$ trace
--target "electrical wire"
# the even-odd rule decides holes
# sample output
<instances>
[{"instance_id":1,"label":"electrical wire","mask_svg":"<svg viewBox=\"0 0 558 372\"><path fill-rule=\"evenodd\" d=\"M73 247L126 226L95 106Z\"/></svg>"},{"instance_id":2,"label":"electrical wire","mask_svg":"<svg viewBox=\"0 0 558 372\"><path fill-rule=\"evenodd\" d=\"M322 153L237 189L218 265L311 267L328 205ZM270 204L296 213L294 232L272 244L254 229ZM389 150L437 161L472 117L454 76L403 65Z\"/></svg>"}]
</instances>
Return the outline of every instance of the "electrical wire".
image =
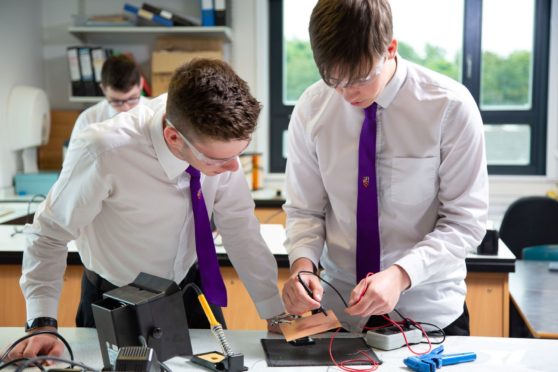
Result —
<instances>
[{"instance_id":1,"label":"electrical wire","mask_svg":"<svg viewBox=\"0 0 558 372\"><path fill-rule=\"evenodd\" d=\"M18 359L14 359L6 363L0 365L0 370L4 369L12 365L15 365L23 361L27 361L30 359L28 358L16 358ZM46 372L45 368L39 363L37 362L36 361L35 365L37 368L44 372Z\"/></svg>"},{"instance_id":2,"label":"electrical wire","mask_svg":"<svg viewBox=\"0 0 558 372\"><path fill-rule=\"evenodd\" d=\"M364 372L373 371L377 370L378 366L378 362L369 356L366 352L366 350L358 350L357 353L361 354L366 358L357 358L346 360L341 362L337 362L333 355L333 344L335 337L342 328L338 328L332 335L330 339L329 352L330 358L336 367L348 372ZM350 363L370 363L370 367L364 368L354 368L347 365Z\"/></svg>"},{"instance_id":3,"label":"electrical wire","mask_svg":"<svg viewBox=\"0 0 558 372\"><path fill-rule=\"evenodd\" d=\"M63 358L51 356L37 356L39 357L31 358L20 365L19 365L15 372L22 372L26 368L33 364L44 361L50 360L69 364L72 366L77 366L82 368L86 371L100 372L101 370L89 366L83 363L74 361L75 360L70 360Z\"/></svg>"},{"instance_id":4,"label":"electrical wire","mask_svg":"<svg viewBox=\"0 0 558 372\"><path fill-rule=\"evenodd\" d=\"M161 369L162 369L167 372L172 372L172 371L164 362L158 361L159 366L160 364Z\"/></svg>"},{"instance_id":5,"label":"electrical wire","mask_svg":"<svg viewBox=\"0 0 558 372\"><path fill-rule=\"evenodd\" d=\"M399 330L405 341L407 347L414 355L423 355L430 352L433 344L442 344L445 340L445 332L439 327L431 323L421 322L417 322L409 318L403 316L398 310L394 309L394 311L402 320L398 322L384 315L381 316L388 322L386 324L381 326L372 328L368 327L364 327L365 330L375 330L391 326L395 326ZM426 340L418 343L429 344L428 350L424 352L417 352L412 349L410 345L416 345L417 343L409 343L406 336L403 326L406 328L415 327L421 331ZM378 367L373 362L371 367L367 369L355 369L348 366L345 364L356 361L362 362L371 360L376 362L366 354L367 360L357 359L341 362L339 363L334 359L332 351L333 341L340 328L338 328L336 332L331 336L330 347L330 357L331 359L337 367L346 371L373 371ZM316 276L321 281L325 283L334 290L345 306L348 309L348 304L339 291L330 283L314 272L302 270L297 275L299 280L301 280L301 274L312 275ZM428 334L421 325L429 325L438 329L433 332L441 333L443 338L438 342L432 342L430 339ZM368 287L364 288L359 297L359 301L364 295ZM374 274L372 273L368 273L366 278Z\"/></svg>"},{"instance_id":6,"label":"electrical wire","mask_svg":"<svg viewBox=\"0 0 558 372\"><path fill-rule=\"evenodd\" d=\"M300 274L304 274L313 275L315 276L325 283L331 288L332 288L339 297L343 303L345 307L348 307L348 303L345 300L341 294L334 286L317 274L313 272L304 270L300 271L299 271L297 275L300 280Z\"/></svg>"},{"instance_id":7,"label":"electrical wire","mask_svg":"<svg viewBox=\"0 0 558 372\"><path fill-rule=\"evenodd\" d=\"M74 361L74 355L72 350L69 344L65 338L57 332L53 331L48 331L39 331L28 334L20 338L13 342L3 354L0 358L0 362L4 362L9 353L20 343L26 339L37 335L46 334L54 335L62 341L66 347L70 355L71 360Z\"/></svg>"},{"instance_id":8,"label":"electrical wire","mask_svg":"<svg viewBox=\"0 0 558 372\"><path fill-rule=\"evenodd\" d=\"M181 290L184 294L188 288L193 288L198 295L198 299L207 318L209 322L211 331L217 339L219 343L223 350L223 354L226 356L230 356L234 354L231 346L226 338L222 325L217 321L201 289L194 283L189 283Z\"/></svg>"}]
</instances>

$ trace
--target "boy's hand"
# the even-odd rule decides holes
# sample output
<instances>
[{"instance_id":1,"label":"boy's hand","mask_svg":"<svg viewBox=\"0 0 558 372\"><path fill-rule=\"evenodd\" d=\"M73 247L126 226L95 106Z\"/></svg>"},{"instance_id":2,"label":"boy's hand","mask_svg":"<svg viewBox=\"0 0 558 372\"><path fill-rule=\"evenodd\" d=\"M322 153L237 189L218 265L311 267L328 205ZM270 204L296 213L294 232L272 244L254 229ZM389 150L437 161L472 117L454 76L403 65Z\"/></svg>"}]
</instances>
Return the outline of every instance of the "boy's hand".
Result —
<instances>
[{"instance_id":1,"label":"boy's hand","mask_svg":"<svg viewBox=\"0 0 558 372\"><path fill-rule=\"evenodd\" d=\"M297 315L301 315L311 310L319 308L323 293L323 288L318 277L310 274L301 274L301 278L306 284L313 294L313 299L309 296L304 288L299 281L298 274L301 271L308 271L313 272L314 268L312 262L304 257L294 262L291 268L291 275L283 287L282 295L285 306L288 313Z\"/></svg>"},{"instance_id":2,"label":"boy's hand","mask_svg":"<svg viewBox=\"0 0 558 372\"><path fill-rule=\"evenodd\" d=\"M365 278L353 289L349 302L349 306L345 311L350 315L364 317L389 313L394 309L399 299L401 292L410 286L410 280L407 273L400 266L394 265L385 270Z\"/></svg>"},{"instance_id":3,"label":"boy's hand","mask_svg":"<svg viewBox=\"0 0 558 372\"><path fill-rule=\"evenodd\" d=\"M62 356L64 349L64 345L60 339L53 335L49 334L40 334L26 339L21 342L8 354L7 359L8 361L20 358L33 358L37 356L46 355L54 356L58 357ZM57 332L56 328L48 327L34 329L34 331L52 331ZM47 361L43 364L50 365L55 363L54 361Z\"/></svg>"}]
</instances>

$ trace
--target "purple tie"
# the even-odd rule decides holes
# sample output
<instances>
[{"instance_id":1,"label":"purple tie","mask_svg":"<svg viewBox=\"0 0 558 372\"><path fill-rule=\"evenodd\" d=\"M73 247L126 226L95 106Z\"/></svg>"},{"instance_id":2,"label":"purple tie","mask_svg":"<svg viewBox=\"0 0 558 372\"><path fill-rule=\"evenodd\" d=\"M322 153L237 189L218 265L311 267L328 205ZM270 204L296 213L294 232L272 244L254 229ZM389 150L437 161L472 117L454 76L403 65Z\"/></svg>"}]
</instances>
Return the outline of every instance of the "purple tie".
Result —
<instances>
[{"instance_id":1,"label":"purple tie","mask_svg":"<svg viewBox=\"0 0 558 372\"><path fill-rule=\"evenodd\" d=\"M376 150L376 118L377 104L375 103L365 109L365 118L360 135L359 154L358 187L357 212L357 238L356 253L357 283L365 277L369 272L376 273L380 270L380 255L379 220L378 207L375 160Z\"/></svg>"},{"instance_id":2,"label":"purple tie","mask_svg":"<svg viewBox=\"0 0 558 372\"><path fill-rule=\"evenodd\" d=\"M200 176L200 171L190 165L185 171L190 174L190 187L195 229L195 241L202 287L205 296L209 302L219 306L227 307L227 297L226 288L220 270L210 225L210 221L201 189Z\"/></svg>"}]
</instances>

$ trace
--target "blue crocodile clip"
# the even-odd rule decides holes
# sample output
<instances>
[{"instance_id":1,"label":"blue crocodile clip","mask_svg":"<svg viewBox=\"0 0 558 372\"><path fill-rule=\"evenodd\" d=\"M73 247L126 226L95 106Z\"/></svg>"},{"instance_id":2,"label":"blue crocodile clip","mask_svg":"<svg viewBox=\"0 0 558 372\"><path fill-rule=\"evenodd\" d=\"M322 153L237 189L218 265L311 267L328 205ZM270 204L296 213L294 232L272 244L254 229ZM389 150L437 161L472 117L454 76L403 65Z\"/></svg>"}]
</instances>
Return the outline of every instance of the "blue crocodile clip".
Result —
<instances>
[{"instance_id":1,"label":"blue crocodile clip","mask_svg":"<svg viewBox=\"0 0 558 372\"><path fill-rule=\"evenodd\" d=\"M420 356L409 357L404 359L404 364L412 370L416 372L435 372L435 370L440 368L444 365L451 365L466 362L470 362L476 360L476 353L472 352L454 354L442 355L444 349L443 344L428 354Z\"/></svg>"}]
</instances>

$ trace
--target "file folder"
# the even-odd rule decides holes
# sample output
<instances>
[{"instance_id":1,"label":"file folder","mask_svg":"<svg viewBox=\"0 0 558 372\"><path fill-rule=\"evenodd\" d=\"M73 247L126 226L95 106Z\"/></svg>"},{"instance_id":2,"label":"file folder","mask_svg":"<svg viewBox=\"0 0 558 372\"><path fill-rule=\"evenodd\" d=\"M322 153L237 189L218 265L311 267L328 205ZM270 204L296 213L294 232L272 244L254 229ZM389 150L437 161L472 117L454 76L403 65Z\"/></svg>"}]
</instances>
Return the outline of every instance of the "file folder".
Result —
<instances>
[{"instance_id":1,"label":"file folder","mask_svg":"<svg viewBox=\"0 0 558 372\"><path fill-rule=\"evenodd\" d=\"M186 16L180 16L170 11L155 6L147 3L143 3L141 8L166 19L171 20L174 26L200 26L201 22L200 22L199 18L197 18L185 15Z\"/></svg>"},{"instance_id":2,"label":"file folder","mask_svg":"<svg viewBox=\"0 0 558 372\"><path fill-rule=\"evenodd\" d=\"M81 78L80 64L79 62L78 47L67 47L67 57L69 69L71 85L71 96L83 96L85 93Z\"/></svg>"},{"instance_id":3,"label":"file folder","mask_svg":"<svg viewBox=\"0 0 558 372\"><path fill-rule=\"evenodd\" d=\"M230 7L230 2L227 0L214 0L215 8L215 26L230 26L229 16L231 12Z\"/></svg>"},{"instance_id":4,"label":"file folder","mask_svg":"<svg viewBox=\"0 0 558 372\"><path fill-rule=\"evenodd\" d=\"M215 26L215 12L213 0L201 0L201 10L202 22L202 26L209 26L207 27Z\"/></svg>"},{"instance_id":5,"label":"file folder","mask_svg":"<svg viewBox=\"0 0 558 372\"><path fill-rule=\"evenodd\" d=\"M91 57L90 48L86 47L79 47L78 50L79 59L81 75L81 79L83 86L85 96L95 96L95 82L92 61Z\"/></svg>"},{"instance_id":6,"label":"file folder","mask_svg":"<svg viewBox=\"0 0 558 372\"><path fill-rule=\"evenodd\" d=\"M151 22L155 24L170 27L174 26L172 20L166 19L145 9L141 9L133 5L125 3L124 10L135 15L140 18Z\"/></svg>"}]
</instances>

